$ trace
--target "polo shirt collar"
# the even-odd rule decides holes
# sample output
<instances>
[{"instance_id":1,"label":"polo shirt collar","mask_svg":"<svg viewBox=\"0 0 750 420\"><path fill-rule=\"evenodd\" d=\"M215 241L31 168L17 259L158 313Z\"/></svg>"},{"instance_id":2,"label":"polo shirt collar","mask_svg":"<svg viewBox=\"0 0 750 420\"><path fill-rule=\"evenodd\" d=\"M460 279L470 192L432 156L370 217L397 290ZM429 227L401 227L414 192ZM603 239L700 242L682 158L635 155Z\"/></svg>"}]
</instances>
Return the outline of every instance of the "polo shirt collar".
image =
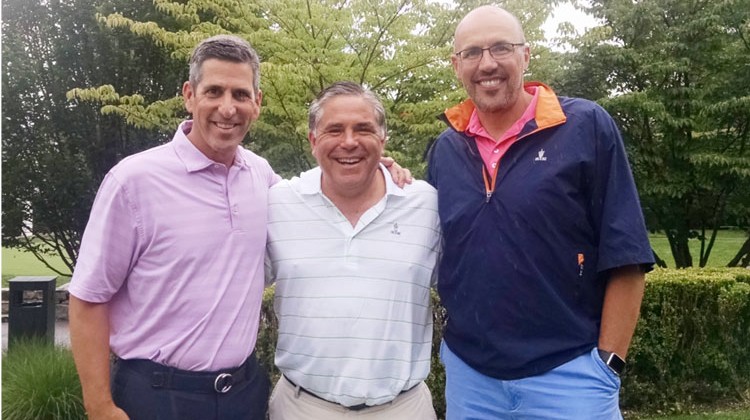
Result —
<instances>
[{"instance_id":1,"label":"polo shirt collar","mask_svg":"<svg viewBox=\"0 0 750 420\"><path fill-rule=\"evenodd\" d=\"M188 138L186 134L190 132L193 123L191 119L182 122L179 126L173 138L171 144L176 153L185 166L187 172L195 172L203 170L217 163L210 159L199 150L195 146ZM235 157L233 165L242 168L246 168L247 164L240 150L239 146L236 151Z\"/></svg>"},{"instance_id":2,"label":"polo shirt collar","mask_svg":"<svg viewBox=\"0 0 750 420\"><path fill-rule=\"evenodd\" d=\"M299 190L301 194L322 194L321 181L322 170L318 166L301 174L300 179ZM383 173L385 182L386 190L385 195L401 196L405 196L405 191L396 185L387 169L381 164L379 164L379 170Z\"/></svg>"}]
</instances>

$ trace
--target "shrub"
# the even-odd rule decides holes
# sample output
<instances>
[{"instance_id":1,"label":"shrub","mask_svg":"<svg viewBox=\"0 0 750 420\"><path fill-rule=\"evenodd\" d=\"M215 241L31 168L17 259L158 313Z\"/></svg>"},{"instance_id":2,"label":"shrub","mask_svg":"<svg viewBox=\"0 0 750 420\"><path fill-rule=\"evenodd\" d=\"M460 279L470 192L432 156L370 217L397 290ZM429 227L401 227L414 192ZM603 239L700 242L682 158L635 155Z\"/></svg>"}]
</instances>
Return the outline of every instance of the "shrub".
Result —
<instances>
[{"instance_id":1,"label":"shrub","mask_svg":"<svg viewBox=\"0 0 750 420\"><path fill-rule=\"evenodd\" d=\"M698 269L672 270L658 269L649 275L639 321L628 358L627 374L623 376L622 407L647 411L665 410L679 412L681 407L709 403L724 399L741 399L750 387L750 285L747 281L747 269Z\"/></svg>"},{"instance_id":2,"label":"shrub","mask_svg":"<svg viewBox=\"0 0 750 420\"><path fill-rule=\"evenodd\" d=\"M82 392L70 350L33 341L18 340L13 342L8 351L2 357L2 413L3 419L11 420L86 419L82 399Z\"/></svg>"}]
</instances>

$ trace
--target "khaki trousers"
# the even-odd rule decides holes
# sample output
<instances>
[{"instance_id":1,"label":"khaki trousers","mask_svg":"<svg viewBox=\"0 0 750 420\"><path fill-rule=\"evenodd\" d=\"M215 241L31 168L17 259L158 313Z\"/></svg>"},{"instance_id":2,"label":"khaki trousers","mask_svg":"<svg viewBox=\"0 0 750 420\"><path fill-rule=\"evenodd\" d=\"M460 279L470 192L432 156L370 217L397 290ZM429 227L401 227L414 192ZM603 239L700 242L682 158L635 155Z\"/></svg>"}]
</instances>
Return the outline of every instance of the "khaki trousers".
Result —
<instances>
[{"instance_id":1,"label":"khaki trousers","mask_svg":"<svg viewBox=\"0 0 750 420\"><path fill-rule=\"evenodd\" d=\"M341 405L323 400L298 389L282 376L277 383L270 397L269 406L270 420L327 420L350 419L355 418L365 420L436 420L436 414L432 405L432 399L428 386L423 382L419 384L410 390L397 396L394 400L388 403L360 410L351 410Z\"/></svg>"}]
</instances>

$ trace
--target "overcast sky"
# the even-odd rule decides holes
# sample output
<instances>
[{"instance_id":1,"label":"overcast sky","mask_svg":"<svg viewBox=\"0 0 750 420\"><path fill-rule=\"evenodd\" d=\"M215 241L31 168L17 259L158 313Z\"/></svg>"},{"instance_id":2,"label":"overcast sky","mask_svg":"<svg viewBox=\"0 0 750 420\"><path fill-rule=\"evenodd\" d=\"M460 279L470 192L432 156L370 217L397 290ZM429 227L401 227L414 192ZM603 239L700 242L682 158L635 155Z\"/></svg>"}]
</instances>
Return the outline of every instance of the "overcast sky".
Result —
<instances>
[{"instance_id":1,"label":"overcast sky","mask_svg":"<svg viewBox=\"0 0 750 420\"><path fill-rule=\"evenodd\" d=\"M548 39L556 36L557 27L560 23L568 21L574 24L579 34L583 34L586 29L596 26L596 20L592 17L582 12L577 10L569 3L564 3L554 9L551 19L550 17L542 26L546 36Z\"/></svg>"}]
</instances>

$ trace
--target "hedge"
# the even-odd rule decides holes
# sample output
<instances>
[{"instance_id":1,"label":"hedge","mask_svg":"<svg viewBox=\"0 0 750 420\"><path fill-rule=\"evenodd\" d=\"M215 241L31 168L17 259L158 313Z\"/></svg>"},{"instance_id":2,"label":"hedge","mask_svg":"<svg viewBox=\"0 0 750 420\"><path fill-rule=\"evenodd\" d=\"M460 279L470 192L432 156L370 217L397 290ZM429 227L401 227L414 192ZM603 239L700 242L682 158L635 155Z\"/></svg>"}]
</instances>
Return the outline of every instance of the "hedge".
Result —
<instances>
[{"instance_id":1,"label":"hedge","mask_svg":"<svg viewBox=\"0 0 750 420\"><path fill-rule=\"evenodd\" d=\"M659 269L649 274L641 314L628 358L628 367L622 381L621 404L624 408L651 411L662 410L679 411L680 407L714 402L720 400L750 398L750 380L750 272L746 269L704 269L673 270Z\"/></svg>"},{"instance_id":2,"label":"hedge","mask_svg":"<svg viewBox=\"0 0 750 420\"><path fill-rule=\"evenodd\" d=\"M628 366L622 382L621 403L623 409L644 412L668 411L679 412L696 404L713 403L717 401L750 400L750 271L745 269L704 269L677 270L658 269L648 275L641 315L628 357ZM42 346L24 346L3 356L2 394L3 418L80 418L83 414L79 386L69 351ZM261 328L256 348L260 360L270 373L274 384L280 373L272 363L277 334L277 323L273 311L273 288L265 291L261 316ZM440 329L443 324L444 313L433 293L435 323L432 369L427 381L439 419L444 417L445 405L443 390L446 376L438 357Z\"/></svg>"}]
</instances>

